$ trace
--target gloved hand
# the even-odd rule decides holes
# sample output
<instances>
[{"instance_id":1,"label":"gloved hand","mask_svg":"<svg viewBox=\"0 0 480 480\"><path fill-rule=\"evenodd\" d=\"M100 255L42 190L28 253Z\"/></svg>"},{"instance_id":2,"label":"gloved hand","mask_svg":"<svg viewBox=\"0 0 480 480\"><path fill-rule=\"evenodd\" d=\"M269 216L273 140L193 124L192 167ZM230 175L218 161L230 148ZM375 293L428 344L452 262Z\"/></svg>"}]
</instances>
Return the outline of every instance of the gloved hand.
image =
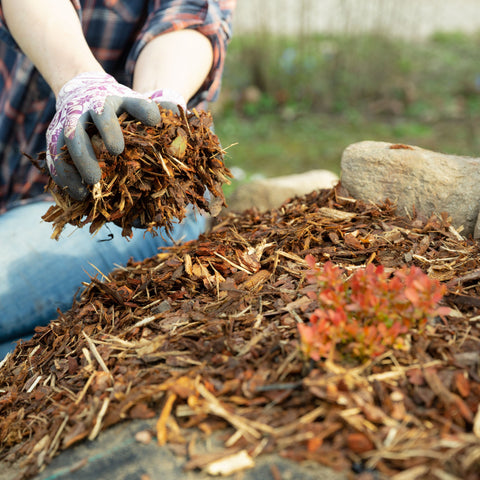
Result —
<instances>
[{"instance_id":1,"label":"gloved hand","mask_svg":"<svg viewBox=\"0 0 480 480\"><path fill-rule=\"evenodd\" d=\"M124 139L117 115L125 111L146 125L154 126L162 120L156 103L146 97L117 82L113 77L105 73L93 73L82 73L65 84L60 91L56 103L56 113L47 130L47 146L46 159L50 174L56 183L62 187L66 187L69 194L78 201L84 199L88 193L85 184L93 185L101 179L101 171L86 129L87 122L94 122L109 152L114 155L120 154L124 148ZM66 163L61 157L61 148L66 145L75 166Z\"/></svg>"}]
</instances>

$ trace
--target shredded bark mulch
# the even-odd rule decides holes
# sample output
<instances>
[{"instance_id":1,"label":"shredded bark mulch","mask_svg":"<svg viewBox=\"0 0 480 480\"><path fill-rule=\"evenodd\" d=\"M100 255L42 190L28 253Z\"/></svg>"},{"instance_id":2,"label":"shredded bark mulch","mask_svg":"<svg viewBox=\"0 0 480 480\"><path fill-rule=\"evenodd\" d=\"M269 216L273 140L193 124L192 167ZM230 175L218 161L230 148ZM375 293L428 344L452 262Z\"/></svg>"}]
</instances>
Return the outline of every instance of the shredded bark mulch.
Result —
<instances>
[{"instance_id":1,"label":"shredded bark mulch","mask_svg":"<svg viewBox=\"0 0 480 480\"><path fill-rule=\"evenodd\" d=\"M23 343L0 366L0 461L18 463L19 478L29 478L43 468L57 453L83 440L96 438L100 431L129 418L157 418L154 434L158 442L186 455L185 469L210 468L213 456L195 455L195 438L217 431L225 432L224 450L216 458L230 456L246 469L262 453L274 452L294 460L309 460L346 472L373 470L386 479L402 472L402 479L478 479L480 468L480 260L479 243L462 237L450 224L446 215L412 219L396 216L393 204L373 205L350 199L338 187L289 201L279 209L260 214L254 210L221 218L209 233L190 243L173 247L152 258L117 269L111 275L94 278L71 308L45 327L39 327L33 339ZM301 354L297 327L318 305L307 294L305 255L312 254L321 263L330 260L351 273L371 262L392 270L413 264L448 287L443 303L452 308L449 317L435 319L422 334L411 330L409 351L392 350L363 364L307 361Z\"/></svg>"},{"instance_id":2,"label":"shredded bark mulch","mask_svg":"<svg viewBox=\"0 0 480 480\"><path fill-rule=\"evenodd\" d=\"M210 112L200 111L185 112L181 108L178 114L159 106L162 121L159 126L149 127L123 113L119 120L125 140L125 151L117 156L110 154L93 126L88 131L102 171L102 178L96 185L88 186L89 194L84 201L76 201L50 178L46 189L56 201L41 218L53 224L52 238L58 239L67 223L81 228L89 224L89 231L94 235L106 222L113 222L122 227L122 236L132 237L132 226L138 226L152 232L158 227L164 227L167 235L171 232L173 223L184 218L190 205L198 211L207 212L215 216L226 203L221 186L230 182L231 174L223 161L223 151L218 138L212 131L213 121ZM38 167L45 154L41 154L39 161L34 162ZM72 162L66 149L65 161Z\"/></svg>"}]
</instances>

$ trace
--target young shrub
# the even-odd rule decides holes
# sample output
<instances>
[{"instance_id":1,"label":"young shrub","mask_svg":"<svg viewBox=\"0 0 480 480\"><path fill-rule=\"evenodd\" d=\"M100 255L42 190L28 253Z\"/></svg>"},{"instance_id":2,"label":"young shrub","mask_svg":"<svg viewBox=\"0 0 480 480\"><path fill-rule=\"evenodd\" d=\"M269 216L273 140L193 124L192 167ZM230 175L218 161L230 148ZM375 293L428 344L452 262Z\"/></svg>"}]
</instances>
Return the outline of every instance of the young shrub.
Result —
<instances>
[{"instance_id":1,"label":"young shrub","mask_svg":"<svg viewBox=\"0 0 480 480\"><path fill-rule=\"evenodd\" d=\"M405 335L414 329L421 333L429 320L438 315L448 314L449 308L437 306L446 291L446 287L428 276L415 266L405 267L390 274L386 272L383 267L370 264L364 269L357 270L353 275L345 279L343 270L327 261L322 267L317 267L314 256L308 255L306 259L310 269L306 279L318 288L308 293L311 298L318 301L318 306L310 316L308 323L298 325L302 350L306 357L318 361L333 355L361 360L378 356L390 349L406 349Z\"/></svg>"}]
</instances>

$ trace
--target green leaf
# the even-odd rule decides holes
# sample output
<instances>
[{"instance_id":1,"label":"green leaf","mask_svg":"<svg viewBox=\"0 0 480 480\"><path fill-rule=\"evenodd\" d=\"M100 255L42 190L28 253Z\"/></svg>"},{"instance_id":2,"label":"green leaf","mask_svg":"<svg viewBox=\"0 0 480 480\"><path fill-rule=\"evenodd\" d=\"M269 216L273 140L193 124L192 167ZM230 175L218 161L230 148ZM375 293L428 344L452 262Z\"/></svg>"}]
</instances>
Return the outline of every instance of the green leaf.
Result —
<instances>
[{"instance_id":1,"label":"green leaf","mask_svg":"<svg viewBox=\"0 0 480 480\"><path fill-rule=\"evenodd\" d=\"M178 135L173 141L169 147L168 152L176 158L181 159L185 156L187 144L187 141L185 137L181 135Z\"/></svg>"}]
</instances>

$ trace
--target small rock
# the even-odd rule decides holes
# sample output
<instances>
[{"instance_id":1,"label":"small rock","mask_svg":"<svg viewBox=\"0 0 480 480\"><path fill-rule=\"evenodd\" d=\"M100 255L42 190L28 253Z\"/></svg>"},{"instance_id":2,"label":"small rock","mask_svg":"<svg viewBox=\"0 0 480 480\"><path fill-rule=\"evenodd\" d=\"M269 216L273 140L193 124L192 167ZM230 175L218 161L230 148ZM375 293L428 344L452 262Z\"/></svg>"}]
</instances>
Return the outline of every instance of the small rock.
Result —
<instances>
[{"instance_id":1,"label":"small rock","mask_svg":"<svg viewBox=\"0 0 480 480\"><path fill-rule=\"evenodd\" d=\"M255 207L261 212L281 206L285 201L296 196L302 196L319 189L323 189L332 188L339 180L338 176L333 172L326 170L313 170L303 173L256 180L250 182L239 186L232 194L228 201L228 210L236 212L240 212L250 208Z\"/></svg>"},{"instance_id":2,"label":"small rock","mask_svg":"<svg viewBox=\"0 0 480 480\"><path fill-rule=\"evenodd\" d=\"M146 445L151 443L153 437L151 432L147 430L143 430L138 432L135 434L135 440L139 443L145 444Z\"/></svg>"},{"instance_id":3,"label":"small rock","mask_svg":"<svg viewBox=\"0 0 480 480\"><path fill-rule=\"evenodd\" d=\"M379 203L389 199L396 203L398 215L411 215L415 209L418 214L428 217L433 213L439 214L445 212L451 217L454 227L466 236L472 235L476 238L480 238L480 228L477 224L480 208L480 158L476 158L444 154L414 146L393 144L385 142L364 141L348 146L343 153L341 163L341 184L353 198Z\"/></svg>"}]
</instances>

